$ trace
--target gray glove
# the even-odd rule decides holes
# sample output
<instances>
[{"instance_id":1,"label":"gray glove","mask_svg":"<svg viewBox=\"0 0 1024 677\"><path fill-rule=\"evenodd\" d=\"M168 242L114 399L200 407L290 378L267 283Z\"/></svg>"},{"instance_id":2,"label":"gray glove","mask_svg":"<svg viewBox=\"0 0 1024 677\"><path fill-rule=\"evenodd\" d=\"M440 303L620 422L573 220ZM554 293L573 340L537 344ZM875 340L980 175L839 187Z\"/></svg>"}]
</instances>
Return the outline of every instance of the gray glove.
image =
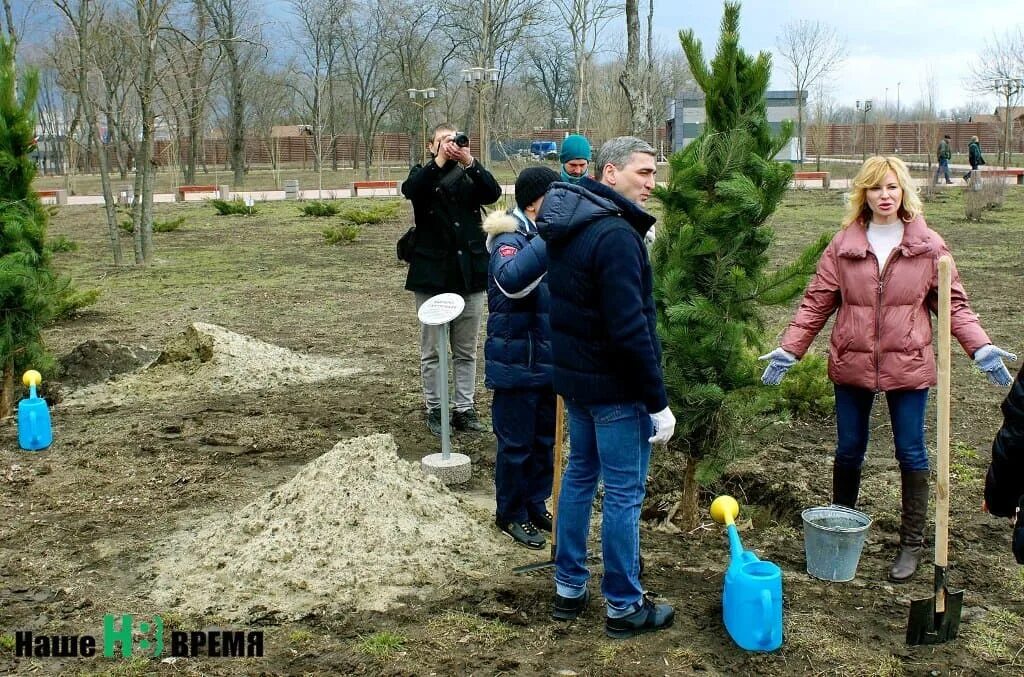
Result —
<instances>
[{"instance_id":1,"label":"gray glove","mask_svg":"<svg viewBox=\"0 0 1024 677\"><path fill-rule=\"evenodd\" d=\"M769 353L758 358L759 361L769 360L769 363L762 375L762 383L766 385L778 385L788 370L797 363L796 357L779 347Z\"/></svg>"},{"instance_id":2,"label":"gray glove","mask_svg":"<svg viewBox=\"0 0 1024 677\"><path fill-rule=\"evenodd\" d=\"M987 344L975 352L974 359L975 363L981 371L985 372L991 384L1002 386L1009 386L1012 382L1012 376L1003 362L1002 358L1006 358L1012 361L1016 361L1018 357L991 344Z\"/></svg>"}]
</instances>

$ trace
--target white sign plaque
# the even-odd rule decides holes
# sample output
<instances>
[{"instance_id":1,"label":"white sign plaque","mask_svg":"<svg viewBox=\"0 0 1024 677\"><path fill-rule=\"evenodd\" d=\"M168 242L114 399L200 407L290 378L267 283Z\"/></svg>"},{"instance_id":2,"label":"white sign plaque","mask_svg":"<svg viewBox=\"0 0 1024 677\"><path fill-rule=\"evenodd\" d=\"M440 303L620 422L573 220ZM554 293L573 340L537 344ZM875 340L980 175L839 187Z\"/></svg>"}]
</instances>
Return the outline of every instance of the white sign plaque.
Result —
<instances>
[{"instance_id":1,"label":"white sign plaque","mask_svg":"<svg viewBox=\"0 0 1024 677\"><path fill-rule=\"evenodd\" d=\"M432 297L421 305L418 311L418 319L424 324L433 326L446 324L459 316L465 308L465 299L458 294L450 293L444 293Z\"/></svg>"}]
</instances>

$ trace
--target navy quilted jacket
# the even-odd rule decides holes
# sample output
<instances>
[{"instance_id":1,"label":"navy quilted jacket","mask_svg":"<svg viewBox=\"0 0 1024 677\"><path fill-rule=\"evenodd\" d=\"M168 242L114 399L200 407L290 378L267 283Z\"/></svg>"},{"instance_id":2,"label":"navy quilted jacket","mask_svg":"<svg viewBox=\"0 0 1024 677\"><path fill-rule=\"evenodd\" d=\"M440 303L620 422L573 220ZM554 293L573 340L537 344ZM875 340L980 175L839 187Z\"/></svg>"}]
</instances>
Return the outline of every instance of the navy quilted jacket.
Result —
<instances>
[{"instance_id":1,"label":"navy quilted jacket","mask_svg":"<svg viewBox=\"0 0 1024 677\"><path fill-rule=\"evenodd\" d=\"M547 243L555 392L582 404L642 402L652 414L669 406L661 371L661 350L656 331L656 316L653 295L653 273L643 237L656 220L631 201L606 186L585 177L576 185L558 182L548 189L537 220L538 230Z\"/></svg>"},{"instance_id":2,"label":"navy quilted jacket","mask_svg":"<svg viewBox=\"0 0 1024 677\"><path fill-rule=\"evenodd\" d=\"M536 229L517 208L506 213L491 213L482 226L487 235L487 249L490 255L488 271L488 305L487 336L485 344L485 384L490 389L552 388L548 285L545 278L546 266L546 245L537 235Z\"/></svg>"}]
</instances>

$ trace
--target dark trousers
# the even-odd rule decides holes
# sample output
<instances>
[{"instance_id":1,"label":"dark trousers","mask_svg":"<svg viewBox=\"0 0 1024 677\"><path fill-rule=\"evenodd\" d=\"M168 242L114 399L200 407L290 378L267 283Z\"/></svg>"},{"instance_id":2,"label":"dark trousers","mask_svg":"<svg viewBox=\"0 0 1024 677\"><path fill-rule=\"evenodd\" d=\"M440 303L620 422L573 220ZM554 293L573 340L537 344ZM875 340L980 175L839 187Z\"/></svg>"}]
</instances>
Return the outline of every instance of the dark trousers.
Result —
<instances>
[{"instance_id":1,"label":"dark trousers","mask_svg":"<svg viewBox=\"0 0 1024 677\"><path fill-rule=\"evenodd\" d=\"M546 510L545 501L551 496L553 476L553 451L556 400L553 390L523 389L496 389L493 396L492 411L492 425L497 441L495 478L497 517L500 522L525 522L533 515L543 514Z\"/></svg>"}]
</instances>

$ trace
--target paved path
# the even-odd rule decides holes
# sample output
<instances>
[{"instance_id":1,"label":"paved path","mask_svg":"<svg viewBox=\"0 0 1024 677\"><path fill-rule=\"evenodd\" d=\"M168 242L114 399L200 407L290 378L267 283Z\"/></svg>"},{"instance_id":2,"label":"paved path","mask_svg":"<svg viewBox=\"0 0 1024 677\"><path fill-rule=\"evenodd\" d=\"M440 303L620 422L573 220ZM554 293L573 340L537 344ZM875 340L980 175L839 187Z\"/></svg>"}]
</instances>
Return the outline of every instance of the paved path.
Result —
<instances>
[{"instance_id":1,"label":"paved path","mask_svg":"<svg viewBox=\"0 0 1024 677\"><path fill-rule=\"evenodd\" d=\"M350 188L328 189L300 190L301 200L319 200L348 199L352 197ZM285 190L254 190L248 191L231 192L232 199L243 199L250 197L256 202L281 201L285 199ZM104 204L102 195L74 195L68 197L68 205L100 205ZM400 192L396 189L361 189L359 197L401 197ZM948 187L966 186L957 170L967 171L969 165L951 165L951 174L954 178L954 183ZM799 180L792 182L793 186L800 189L822 189L821 180ZM187 194L185 202L204 202L217 195L212 193ZM833 178L830 182L831 189L849 189L852 179ZM175 202L175 193L155 193L153 203L166 203ZM860 164L859 160L828 158L828 162L836 162ZM514 192L513 185L502 185L503 194L511 196ZM930 182L927 178L914 179L919 186L925 186ZM55 204L55 198L42 198L43 204ZM912 167L927 168L923 163L912 163ZM939 183L936 188L944 188L948 185Z\"/></svg>"}]
</instances>

